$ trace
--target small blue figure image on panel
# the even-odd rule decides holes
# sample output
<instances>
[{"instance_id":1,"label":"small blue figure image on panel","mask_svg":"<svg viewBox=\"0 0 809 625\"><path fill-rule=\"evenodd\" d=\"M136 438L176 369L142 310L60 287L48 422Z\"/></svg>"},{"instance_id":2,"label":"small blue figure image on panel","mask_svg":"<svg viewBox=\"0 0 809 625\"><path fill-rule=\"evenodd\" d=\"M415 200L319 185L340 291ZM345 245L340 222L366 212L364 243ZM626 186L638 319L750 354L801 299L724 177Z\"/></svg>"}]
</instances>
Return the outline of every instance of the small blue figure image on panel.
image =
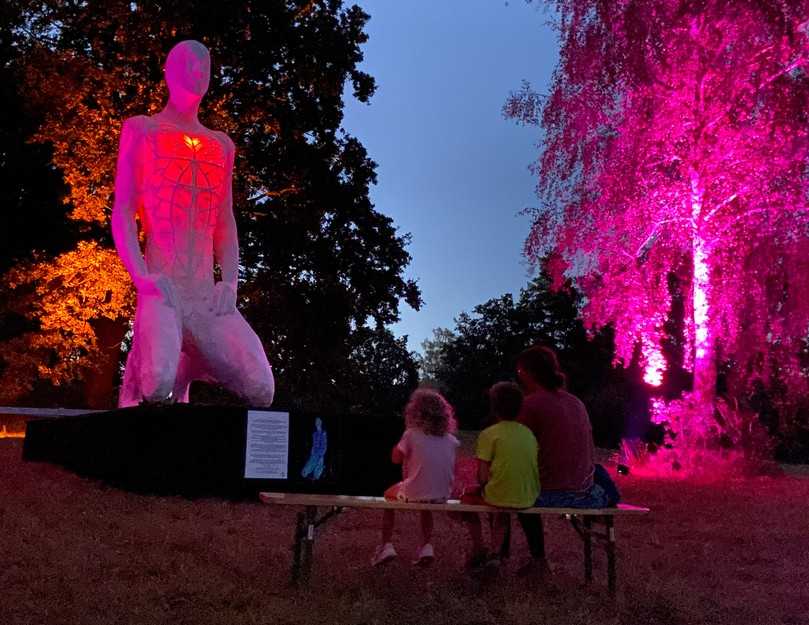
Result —
<instances>
[{"instance_id":1,"label":"small blue figure image on panel","mask_svg":"<svg viewBox=\"0 0 809 625\"><path fill-rule=\"evenodd\" d=\"M302 477L315 481L319 480L323 474L325 467L325 457L327 450L327 433L323 426L322 418L315 418L315 428L312 434L312 445L310 455L301 472Z\"/></svg>"}]
</instances>

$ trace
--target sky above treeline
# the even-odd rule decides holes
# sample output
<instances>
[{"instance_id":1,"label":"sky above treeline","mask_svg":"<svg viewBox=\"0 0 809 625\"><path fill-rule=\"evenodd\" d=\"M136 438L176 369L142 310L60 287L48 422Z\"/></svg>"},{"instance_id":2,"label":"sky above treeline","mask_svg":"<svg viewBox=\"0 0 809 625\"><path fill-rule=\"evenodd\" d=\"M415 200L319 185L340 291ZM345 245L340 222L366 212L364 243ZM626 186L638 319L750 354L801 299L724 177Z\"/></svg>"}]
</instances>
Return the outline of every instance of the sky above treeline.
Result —
<instances>
[{"instance_id":1,"label":"sky above treeline","mask_svg":"<svg viewBox=\"0 0 809 625\"><path fill-rule=\"evenodd\" d=\"M436 327L454 327L454 317L482 302L509 292L516 294L532 277L520 253L531 221L518 213L525 207L536 205L535 180L528 167L538 156L539 129L518 126L500 112L508 94L526 79L541 93L546 92L559 50L555 34L546 24L548 15L522 0L408 0L354 0L370 15L362 69L376 78L378 90L368 105L359 103L347 91L344 128L363 142L371 158L378 163L378 183L370 192L377 209L393 218L400 232L413 235L409 251L414 258L406 274L418 280L426 304L417 312L403 305L401 321L392 328L396 335L408 335L410 348L418 351Z\"/></svg>"}]
</instances>

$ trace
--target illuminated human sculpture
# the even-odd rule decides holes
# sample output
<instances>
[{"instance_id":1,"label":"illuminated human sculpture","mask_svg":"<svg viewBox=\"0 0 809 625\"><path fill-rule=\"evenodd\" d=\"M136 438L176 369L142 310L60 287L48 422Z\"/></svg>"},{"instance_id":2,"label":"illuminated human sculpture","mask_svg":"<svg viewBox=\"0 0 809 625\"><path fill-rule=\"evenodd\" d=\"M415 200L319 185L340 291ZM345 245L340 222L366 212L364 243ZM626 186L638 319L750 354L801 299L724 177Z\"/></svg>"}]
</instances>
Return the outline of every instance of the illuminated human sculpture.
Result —
<instances>
[{"instance_id":1,"label":"illuminated human sculpture","mask_svg":"<svg viewBox=\"0 0 809 625\"><path fill-rule=\"evenodd\" d=\"M129 406L144 400L152 402L187 401L190 381L197 379L218 382L254 406L270 406L274 393L274 377L259 338L237 310L238 240L232 205L232 176L235 148L226 134L205 128L197 118L199 103L209 87L211 57L203 44L191 40L178 43L168 55L164 74L170 95L165 109L153 116L138 116L125 120L121 134L112 218L112 230L116 248L137 289L133 344L127 363L118 405ZM145 236L145 252L141 253L135 217L139 215ZM221 281L214 281L214 259L221 268Z\"/></svg>"}]
</instances>

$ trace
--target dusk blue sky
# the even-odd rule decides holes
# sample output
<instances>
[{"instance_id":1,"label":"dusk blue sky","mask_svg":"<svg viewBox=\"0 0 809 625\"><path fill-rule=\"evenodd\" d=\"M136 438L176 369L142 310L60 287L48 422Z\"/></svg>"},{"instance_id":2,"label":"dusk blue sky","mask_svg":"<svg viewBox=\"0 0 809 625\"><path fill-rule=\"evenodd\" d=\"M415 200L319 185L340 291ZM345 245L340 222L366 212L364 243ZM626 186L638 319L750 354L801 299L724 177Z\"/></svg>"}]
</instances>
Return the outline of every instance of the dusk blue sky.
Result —
<instances>
[{"instance_id":1,"label":"dusk blue sky","mask_svg":"<svg viewBox=\"0 0 809 625\"><path fill-rule=\"evenodd\" d=\"M400 231L413 234L409 250L413 258L406 275L418 280L426 304L418 313L403 304L401 321L392 328L396 335L408 334L410 348L420 351L421 341L432 337L433 327L453 327L456 315L505 292L517 293L530 277L520 252L530 224L519 210L536 204L535 181L527 166L537 157L538 129L522 127L502 117L501 109L510 91L518 89L525 78L539 91L545 92L557 59L557 44L554 32L544 24L547 16L522 0L408 0L354 0L371 16L361 68L376 78L378 89L368 105L359 103L347 92L344 128L363 142L371 158L378 163L378 183L370 192L377 209L391 217Z\"/></svg>"}]
</instances>

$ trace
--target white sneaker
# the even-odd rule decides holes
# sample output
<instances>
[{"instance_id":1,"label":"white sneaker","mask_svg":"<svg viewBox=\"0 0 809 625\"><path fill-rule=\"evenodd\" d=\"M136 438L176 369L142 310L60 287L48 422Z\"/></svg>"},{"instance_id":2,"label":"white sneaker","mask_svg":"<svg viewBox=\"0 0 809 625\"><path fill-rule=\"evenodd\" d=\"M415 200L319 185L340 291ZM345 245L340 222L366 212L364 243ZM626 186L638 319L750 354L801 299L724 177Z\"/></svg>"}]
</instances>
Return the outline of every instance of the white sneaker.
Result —
<instances>
[{"instance_id":1,"label":"white sneaker","mask_svg":"<svg viewBox=\"0 0 809 625\"><path fill-rule=\"evenodd\" d=\"M416 559L412 564L419 566L428 566L434 562L435 556L433 547L429 542L421 547Z\"/></svg>"},{"instance_id":2,"label":"white sneaker","mask_svg":"<svg viewBox=\"0 0 809 625\"><path fill-rule=\"evenodd\" d=\"M393 544L389 542L378 546L373 557L371 562L372 566L378 566L389 562L397 557L397 553Z\"/></svg>"}]
</instances>

